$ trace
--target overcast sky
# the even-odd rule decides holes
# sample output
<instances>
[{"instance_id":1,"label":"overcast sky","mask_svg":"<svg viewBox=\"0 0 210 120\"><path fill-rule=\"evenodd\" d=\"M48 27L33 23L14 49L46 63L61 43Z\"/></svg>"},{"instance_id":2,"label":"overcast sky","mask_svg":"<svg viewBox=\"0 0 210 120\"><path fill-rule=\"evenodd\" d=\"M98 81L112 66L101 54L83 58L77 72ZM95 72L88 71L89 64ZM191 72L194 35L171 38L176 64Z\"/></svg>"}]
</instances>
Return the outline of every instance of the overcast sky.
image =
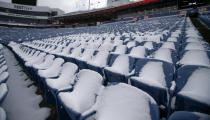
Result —
<instances>
[{"instance_id":1,"label":"overcast sky","mask_svg":"<svg viewBox=\"0 0 210 120\"><path fill-rule=\"evenodd\" d=\"M36 5L41 6L48 6L52 8L59 8L66 12L66 13L71 12L73 12L83 10L88 10L89 2L89 0L38 0L38 4ZM90 0L90 9L99 8L105 7L107 2L107 0ZM11 0L0 0L1 1L3 1L11 3Z\"/></svg>"}]
</instances>

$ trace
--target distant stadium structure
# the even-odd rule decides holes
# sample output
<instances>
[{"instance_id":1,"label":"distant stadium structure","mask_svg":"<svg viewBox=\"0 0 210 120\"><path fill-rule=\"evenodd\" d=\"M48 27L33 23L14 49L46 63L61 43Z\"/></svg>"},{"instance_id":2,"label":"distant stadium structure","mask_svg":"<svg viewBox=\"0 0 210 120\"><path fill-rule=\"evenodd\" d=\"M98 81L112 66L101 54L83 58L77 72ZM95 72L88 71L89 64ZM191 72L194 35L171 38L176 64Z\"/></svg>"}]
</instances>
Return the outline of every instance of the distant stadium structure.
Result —
<instances>
[{"instance_id":1,"label":"distant stadium structure","mask_svg":"<svg viewBox=\"0 0 210 120\"><path fill-rule=\"evenodd\" d=\"M54 9L47 7L38 6L24 5L22 4L28 4L26 3L15 2L15 0L12 0L13 3L9 3L0 1L0 21L15 22L19 23L42 24L48 24L50 23L49 18L50 17L63 14L64 13L62 10L58 9ZM14 3L20 3L18 4L12 4Z\"/></svg>"},{"instance_id":2,"label":"distant stadium structure","mask_svg":"<svg viewBox=\"0 0 210 120\"><path fill-rule=\"evenodd\" d=\"M27 5L36 6L37 4L37 0L12 0L12 3L17 4Z\"/></svg>"}]
</instances>

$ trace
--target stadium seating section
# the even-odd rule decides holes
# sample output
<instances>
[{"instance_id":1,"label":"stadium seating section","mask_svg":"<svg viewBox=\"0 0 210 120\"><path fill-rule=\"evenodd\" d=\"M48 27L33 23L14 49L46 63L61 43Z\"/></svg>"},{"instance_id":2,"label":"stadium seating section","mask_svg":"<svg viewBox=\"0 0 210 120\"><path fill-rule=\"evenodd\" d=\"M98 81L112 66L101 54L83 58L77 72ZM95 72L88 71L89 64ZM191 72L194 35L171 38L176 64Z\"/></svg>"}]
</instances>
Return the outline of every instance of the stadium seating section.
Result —
<instances>
[{"instance_id":1,"label":"stadium seating section","mask_svg":"<svg viewBox=\"0 0 210 120\"><path fill-rule=\"evenodd\" d=\"M210 59L209 44L203 38L194 26L189 18L182 15L169 16L146 19L134 22L120 22L110 23L93 27L47 29L38 31L31 29L21 29L27 32L26 36L22 35L7 36L2 34L1 41L9 47L13 52L18 60L45 94L48 103L56 106L58 114L60 120L123 120L157 120L161 119L160 110L166 110L169 120L179 120L186 117L192 120L197 120L201 118L206 119L210 119L210 98L209 94L210 88ZM0 92L0 103L8 91L5 83L8 76L6 63L0 49L0 52L0 87L4 92ZM17 31L16 29L0 28L0 31ZM0 107L0 115L6 114Z\"/></svg>"}]
</instances>

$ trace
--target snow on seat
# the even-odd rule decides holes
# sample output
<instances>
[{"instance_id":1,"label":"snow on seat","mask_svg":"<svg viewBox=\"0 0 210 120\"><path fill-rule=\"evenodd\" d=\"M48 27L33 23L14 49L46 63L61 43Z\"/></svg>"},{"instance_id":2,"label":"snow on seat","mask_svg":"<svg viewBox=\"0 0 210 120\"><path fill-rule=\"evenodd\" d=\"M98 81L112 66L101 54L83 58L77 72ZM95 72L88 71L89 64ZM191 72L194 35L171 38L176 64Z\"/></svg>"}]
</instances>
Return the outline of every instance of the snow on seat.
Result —
<instances>
[{"instance_id":1,"label":"snow on seat","mask_svg":"<svg viewBox=\"0 0 210 120\"><path fill-rule=\"evenodd\" d=\"M138 47L133 47L128 55L132 57L137 59L140 58L146 58L148 54L148 53L147 49L143 46L136 46Z\"/></svg>"},{"instance_id":2,"label":"snow on seat","mask_svg":"<svg viewBox=\"0 0 210 120\"><path fill-rule=\"evenodd\" d=\"M87 61L87 65L89 69L96 71L102 75L103 75L103 68L107 66L110 58L110 55L108 51L98 51L95 56L93 56L91 60Z\"/></svg>"},{"instance_id":3,"label":"snow on seat","mask_svg":"<svg viewBox=\"0 0 210 120\"><path fill-rule=\"evenodd\" d=\"M175 42L164 42L161 47L162 48L166 48L174 50L178 50L177 45Z\"/></svg>"},{"instance_id":4,"label":"snow on seat","mask_svg":"<svg viewBox=\"0 0 210 120\"><path fill-rule=\"evenodd\" d=\"M113 50L114 49L114 45L110 43L104 43L106 44L102 44L98 49L98 51L108 51L109 52Z\"/></svg>"},{"instance_id":5,"label":"snow on seat","mask_svg":"<svg viewBox=\"0 0 210 120\"><path fill-rule=\"evenodd\" d=\"M178 63L181 65L195 65L202 66L206 66L210 67L209 54L208 52L199 50L191 50L189 51L184 51L184 52L181 59Z\"/></svg>"},{"instance_id":6,"label":"snow on seat","mask_svg":"<svg viewBox=\"0 0 210 120\"><path fill-rule=\"evenodd\" d=\"M51 97L51 95L53 95L55 100L56 96L59 91L67 89L72 89L72 87L75 82L75 75L78 70L78 66L76 64L68 62L65 62L63 66L59 77L57 78L52 78L46 79L46 85L48 90L46 95L48 97L46 97L48 101L53 100L49 97Z\"/></svg>"},{"instance_id":7,"label":"snow on seat","mask_svg":"<svg viewBox=\"0 0 210 120\"><path fill-rule=\"evenodd\" d=\"M209 86L210 82L209 77L210 79L210 68L206 67L196 66L192 66L188 65L190 66L184 66L178 69L177 73L176 86L176 94L175 109L178 110L196 111L206 113L210 113L210 98L209 94L210 88Z\"/></svg>"},{"instance_id":8,"label":"snow on seat","mask_svg":"<svg viewBox=\"0 0 210 120\"><path fill-rule=\"evenodd\" d=\"M9 73L7 72L2 72L0 75L0 84L3 83L5 83L7 80L9 76Z\"/></svg>"},{"instance_id":9,"label":"snow on seat","mask_svg":"<svg viewBox=\"0 0 210 120\"><path fill-rule=\"evenodd\" d=\"M0 67L0 74L7 71L8 67L7 65L2 65L4 66Z\"/></svg>"},{"instance_id":10,"label":"snow on seat","mask_svg":"<svg viewBox=\"0 0 210 120\"><path fill-rule=\"evenodd\" d=\"M33 55L25 57L23 59L25 62L33 60L37 58L40 53L40 51L35 51Z\"/></svg>"},{"instance_id":11,"label":"snow on seat","mask_svg":"<svg viewBox=\"0 0 210 120\"><path fill-rule=\"evenodd\" d=\"M201 43L189 42L191 43L186 43L184 46L183 44L184 48L182 48L186 51L187 50L201 50L206 51L204 50L209 50L209 46L208 48L209 44L208 43L204 44L206 43Z\"/></svg>"},{"instance_id":12,"label":"snow on seat","mask_svg":"<svg viewBox=\"0 0 210 120\"><path fill-rule=\"evenodd\" d=\"M63 46L55 46L57 47L53 50L49 51L50 54L58 54L62 52L63 48Z\"/></svg>"},{"instance_id":13,"label":"snow on seat","mask_svg":"<svg viewBox=\"0 0 210 120\"><path fill-rule=\"evenodd\" d=\"M169 96L168 95L170 94L169 90L172 85L174 70L174 68L172 64L163 61L148 59L140 59L136 62L135 69L135 76L131 77L130 80L131 85L141 89L151 95L156 101L159 105L162 105L167 106L168 100L169 100Z\"/></svg>"},{"instance_id":14,"label":"snow on seat","mask_svg":"<svg viewBox=\"0 0 210 120\"><path fill-rule=\"evenodd\" d=\"M33 64L33 68L37 70L44 70L49 68L53 63L55 56L53 55L47 54L49 55L46 55L43 62L39 63L35 63Z\"/></svg>"},{"instance_id":15,"label":"snow on seat","mask_svg":"<svg viewBox=\"0 0 210 120\"><path fill-rule=\"evenodd\" d=\"M59 76L62 68L62 66L64 62L65 61L61 58L56 58L53 62L51 66L49 68L42 70L38 70L38 76L40 77L39 82L40 88L43 90L45 90L46 86L45 80L48 78L55 78Z\"/></svg>"},{"instance_id":16,"label":"snow on seat","mask_svg":"<svg viewBox=\"0 0 210 120\"><path fill-rule=\"evenodd\" d=\"M84 112L81 117L80 120L87 120L91 119L98 120L159 120L159 110L157 105L155 101L151 96L144 92L138 89L127 84L121 83L118 84L109 86L104 88L101 93L97 98L96 102L92 108Z\"/></svg>"},{"instance_id":17,"label":"snow on seat","mask_svg":"<svg viewBox=\"0 0 210 120\"><path fill-rule=\"evenodd\" d=\"M5 111L1 106L0 108L0 120L7 120L7 116Z\"/></svg>"},{"instance_id":18,"label":"snow on seat","mask_svg":"<svg viewBox=\"0 0 210 120\"><path fill-rule=\"evenodd\" d=\"M65 117L69 118L69 117L73 120L77 120L83 112L84 112L92 107L92 105L94 105L96 99L96 95L97 97L102 88L103 80L102 76L98 73L94 71L86 69L83 69L77 74L76 83L74 87L72 92L60 92L58 95L58 105L60 106L57 106L59 113L59 118L62 119L66 119ZM68 115L64 115L64 111L63 113L64 110Z\"/></svg>"},{"instance_id":19,"label":"snow on seat","mask_svg":"<svg viewBox=\"0 0 210 120\"><path fill-rule=\"evenodd\" d=\"M91 49L85 49L83 53L82 53L77 57L76 58L76 62L80 69L86 69L87 67L87 66L86 62L90 60L94 54L95 53L95 49L93 48Z\"/></svg>"},{"instance_id":20,"label":"snow on seat","mask_svg":"<svg viewBox=\"0 0 210 120\"><path fill-rule=\"evenodd\" d=\"M178 112L175 112L171 115L170 116L168 119L169 120L210 120L210 115L202 113L196 112L181 111L176 111Z\"/></svg>"},{"instance_id":21,"label":"snow on seat","mask_svg":"<svg viewBox=\"0 0 210 120\"><path fill-rule=\"evenodd\" d=\"M8 92L8 88L6 84L7 83L4 83L0 84L0 105L6 96Z\"/></svg>"},{"instance_id":22,"label":"snow on seat","mask_svg":"<svg viewBox=\"0 0 210 120\"><path fill-rule=\"evenodd\" d=\"M132 73L133 67L135 60L134 58L128 56L128 55L123 54L121 55L113 55L110 60L110 66L106 67L105 66L104 73L109 82L121 82L128 83L128 78Z\"/></svg>"},{"instance_id":23,"label":"snow on seat","mask_svg":"<svg viewBox=\"0 0 210 120\"><path fill-rule=\"evenodd\" d=\"M169 37L167 40L167 42L178 42L178 38L176 37Z\"/></svg>"},{"instance_id":24,"label":"snow on seat","mask_svg":"<svg viewBox=\"0 0 210 120\"><path fill-rule=\"evenodd\" d=\"M28 60L25 64L26 67L30 67L34 65L32 64L37 64L41 63L44 59L46 55L47 54L43 52L41 53L32 59Z\"/></svg>"},{"instance_id":25,"label":"snow on seat","mask_svg":"<svg viewBox=\"0 0 210 120\"><path fill-rule=\"evenodd\" d=\"M178 56L175 51L172 50L167 48L161 48L159 49L153 53L152 58L155 59L164 61L168 62L172 64L176 64L177 60L178 60Z\"/></svg>"},{"instance_id":26,"label":"snow on seat","mask_svg":"<svg viewBox=\"0 0 210 120\"><path fill-rule=\"evenodd\" d=\"M137 45L136 41L129 41L126 45L128 49L132 48L133 47L137 46Z\"/></svg>"},{"instance_id":27,"label":"snow on seat","mask_svg":"<svg viewBox=\"0 0 210 120\"><path fill-rule=\"evenodd\" d=\"M126 54L127 53L127 49L128 49L126 45L118 45L120 46L116 46L114 51L110 53L112 54L116 54L117 55L122 54Z\"/></svg>"},{"instance_id":28,"label":"snow on seat","mask_svg":"<svg viewBox=\"0 0 210 120\"><path fill-rule=\"evenodd\" d=\"M70 60L67 60L76 64L76 59L75 61L76 57L78 57L82 52L82 48L81 47L77 47L72 50L70 55L66 56L67 57L69 58L66 58Z\"/></svg>"}]
</instances>

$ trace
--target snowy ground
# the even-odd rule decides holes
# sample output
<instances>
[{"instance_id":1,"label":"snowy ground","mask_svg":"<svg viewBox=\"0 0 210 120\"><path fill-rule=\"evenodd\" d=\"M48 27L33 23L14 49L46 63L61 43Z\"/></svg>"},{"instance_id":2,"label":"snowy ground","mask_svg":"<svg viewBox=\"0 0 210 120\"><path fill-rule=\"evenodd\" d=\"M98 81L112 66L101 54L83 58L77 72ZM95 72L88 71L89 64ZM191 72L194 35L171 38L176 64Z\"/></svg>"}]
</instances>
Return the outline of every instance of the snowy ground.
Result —
<instances>
[{"instance_id":1,"label":"snowy ground","mask_svg":"<svg viewBox=\"0 0 210 120\"><path fill-rule=\"evenodd\" d=\"M8 120L43 120L47 118L50 114L50 109L48 108L41 108L40 109L39 104L42 100L42 98L40 95L36 95L35 93L37 89L36 87L32 85L33 86L28 87L32 82L32 81L28 79L26 74L23 71L22 73L22 68L19 66L17 61L14 56L12 52L5 48L4 51L5 58L7 62L8 67L8 71L10 75L9 80L8 78L7 84L9 88L9 90L8 94L3 103L2 106L5 110L7 113Z\"/></svg>"}]
</instances>

